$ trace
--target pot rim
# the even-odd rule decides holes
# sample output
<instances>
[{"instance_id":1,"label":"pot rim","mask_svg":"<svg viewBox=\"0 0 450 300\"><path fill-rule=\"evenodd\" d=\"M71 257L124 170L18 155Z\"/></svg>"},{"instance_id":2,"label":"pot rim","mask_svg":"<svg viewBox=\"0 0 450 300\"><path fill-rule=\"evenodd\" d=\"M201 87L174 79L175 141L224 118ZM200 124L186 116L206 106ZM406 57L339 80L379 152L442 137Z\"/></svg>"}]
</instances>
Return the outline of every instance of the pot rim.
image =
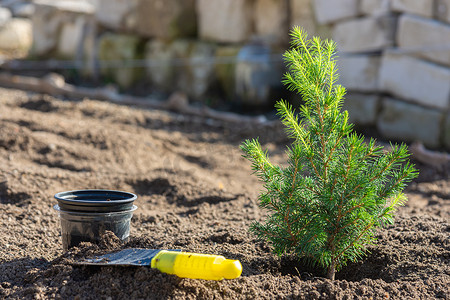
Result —
<instances>
[{"instance_id":1,"label":"pot rim","mask_svg":"<svg viewBox=\"0 0 450 300\"><path fill-rule=\"evenodd\" d=\"M111 212L117 209L120 211L130 209L137 197L134 193L115 190L99 189L86 189L84 190L76 190L60 192L54 195L54 197L58 202L60 208L64 211L92 211L101 210L97 212Z\"/></svg>"}]
</instances>

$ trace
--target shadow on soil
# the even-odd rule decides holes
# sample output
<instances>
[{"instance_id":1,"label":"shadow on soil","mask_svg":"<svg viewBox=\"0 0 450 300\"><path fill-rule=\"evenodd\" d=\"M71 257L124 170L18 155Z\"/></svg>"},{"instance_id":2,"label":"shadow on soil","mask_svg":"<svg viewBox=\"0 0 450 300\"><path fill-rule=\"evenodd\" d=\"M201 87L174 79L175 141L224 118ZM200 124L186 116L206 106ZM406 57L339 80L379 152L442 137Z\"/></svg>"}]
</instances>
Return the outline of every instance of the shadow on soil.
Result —
<instances>
[{"instance_id":1,"label":"shadow on soil","mask_svg":"<svg viewBox=\"0 0 450 300\"><path fill-rule=\"evenodd\" d=\"M132 187L133 185L134 190L137 194L144 195L160 195L167 196L168 200L172 200L177 197L178 192L176 186L171 184L168 179L162 178L157 178L152 180L146 179L140 180L136 180L128 182Z\"/></svg>"},{"instance_id":2,"label":"shadow on soil","mask_svg":"<svg viewBox=\"0 0 450 300\"><path fill-rule=\"evenodd\" d=\"M13 192L9 189L7 180L2 182L0 182L0 203L7 204L13 204L19 206L24 206L31 203L31 197L29 194L22 192Z\"/></svg>"},{"instance_id":3,"label":"shadow on soil","mask_svg":"<svg viewBox=\"0 0 450 300\"><path fill-rule=\"evenodd\" d=\"M225 196L211 195L196 197L189 199L184 195L179 192L180 188L175 185L171 184L169 180L165 178L155 178L157 179L149 180L147 179L130 181L127 183L134 187L133 188L136 193L140 195L159 195L164 196L169 204L175 204L178 206L190 208L197 206L203 203L206 203L214 205L223 202L227 202L238 199L239 195Z\"/></svg>"}]
</instances>

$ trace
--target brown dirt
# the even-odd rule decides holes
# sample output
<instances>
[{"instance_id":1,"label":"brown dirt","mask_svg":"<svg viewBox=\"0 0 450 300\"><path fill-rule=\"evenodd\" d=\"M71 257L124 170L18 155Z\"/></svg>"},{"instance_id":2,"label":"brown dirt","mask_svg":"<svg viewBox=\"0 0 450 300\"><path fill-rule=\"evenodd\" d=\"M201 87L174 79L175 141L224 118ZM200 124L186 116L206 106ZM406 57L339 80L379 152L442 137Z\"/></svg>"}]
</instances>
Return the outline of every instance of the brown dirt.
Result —
<instances>
[{"instance_id":1,"label":"brown dirt","mask_svg":"<svg viewBox=\"0 0 450 300\"><path fill-rule=\"evenodd\" d=\"M287 141L281 127L255 128L158 111L146 111L88 100L73 102L14 90L0 89L0 254L0 298L120 299L124 298L227 299L249 298L256 299L294 298L305 299L426 299L449 298L450 270L449 224L450 182L447 169L441 172L420 165L421 177L408 187L409 203L399 211L395 224L378 232L379 244L369 247L370 253L363 261L349 265L339 273L335 281L324 279L320 270L310 269L291 256L277 257L272 254L270 245L257 240L248 231L248 224L265 216L255 202L261 185L251 173L249 162L242 158L238 146L243 139L258 136L276 163L284 161L284 145ZM138 209L133 217L130 241L123 246L113 239L104 241L100 247L111 250L122 247L174 248L203 253L220 254L232 259L239 259L243 266L243 275L238 279L219 282L176 278L145 267L87 267L71 266L69 258L79 253L100 250L88 243L63 254L58 216L52 207L56 202L52 195L61 191L87 188L100 188L122 190L136 193Z\"/></svg>"}]
</instances>

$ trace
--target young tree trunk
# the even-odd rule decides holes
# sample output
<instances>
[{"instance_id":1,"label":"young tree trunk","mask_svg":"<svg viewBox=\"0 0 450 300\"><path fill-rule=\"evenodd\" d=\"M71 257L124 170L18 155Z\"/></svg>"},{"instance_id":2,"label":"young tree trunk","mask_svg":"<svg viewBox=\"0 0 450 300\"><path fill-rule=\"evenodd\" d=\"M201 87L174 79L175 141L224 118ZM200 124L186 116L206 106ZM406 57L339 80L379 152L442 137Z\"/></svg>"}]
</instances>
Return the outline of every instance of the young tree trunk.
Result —
<instances>
[{"instance_id":1,"label":"young tree trunk","mask_svg":"<svg viewBox=\"0 0 450 300\"><path fill-rule=\"evenodd\" d=\"M335 263L336 262L332 261L327 270L327 278L331 280L335 280Z\"/></svg>"}]
</instances>

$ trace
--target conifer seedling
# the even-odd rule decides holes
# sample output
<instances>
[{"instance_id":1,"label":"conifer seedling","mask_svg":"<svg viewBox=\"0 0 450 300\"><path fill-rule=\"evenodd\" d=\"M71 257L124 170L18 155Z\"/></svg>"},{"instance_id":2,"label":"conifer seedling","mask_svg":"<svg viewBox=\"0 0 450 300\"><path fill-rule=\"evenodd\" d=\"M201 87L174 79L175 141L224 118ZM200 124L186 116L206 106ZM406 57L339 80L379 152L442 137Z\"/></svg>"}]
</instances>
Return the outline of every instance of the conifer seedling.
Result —
<instances>
[{"instance_id":1,"label":"conifer seedling","mask_svg":"<svg viewBox=\"0 0 450 300\"><path fill-rule=\"evenodd\" d=\"M245 157L252 161L252 168L264 184L264 189L259 196L259 205L268 212L265 221L253 223L250 230L260 238L270 242L276 254L293 253L311 263L326 268L328 278L333 280L337 272L350 261L356 261L364 256L368 246L376 243L375 232L378 227L393 223L393 215L397 207L408 201L402 192L408 183L419 174L408 159L409 154L406 145L392 145L390 151L385 151L371 139L366 143L364 136L354 133L352 124L348 124L348 112L341 110L346 89L335 82L338 78L336 63L336 43L316 37L309 39L305 31L295 26L291 32L291 47L284 55L288 70L283 80L288 89L299 93L304 101L297 114L288 102L281 100L275 105L279 116L293 142L287 149L287 163L285 167L273 165L257 139L247 140L241 145Z\"/></svg>"}]
</instances>

